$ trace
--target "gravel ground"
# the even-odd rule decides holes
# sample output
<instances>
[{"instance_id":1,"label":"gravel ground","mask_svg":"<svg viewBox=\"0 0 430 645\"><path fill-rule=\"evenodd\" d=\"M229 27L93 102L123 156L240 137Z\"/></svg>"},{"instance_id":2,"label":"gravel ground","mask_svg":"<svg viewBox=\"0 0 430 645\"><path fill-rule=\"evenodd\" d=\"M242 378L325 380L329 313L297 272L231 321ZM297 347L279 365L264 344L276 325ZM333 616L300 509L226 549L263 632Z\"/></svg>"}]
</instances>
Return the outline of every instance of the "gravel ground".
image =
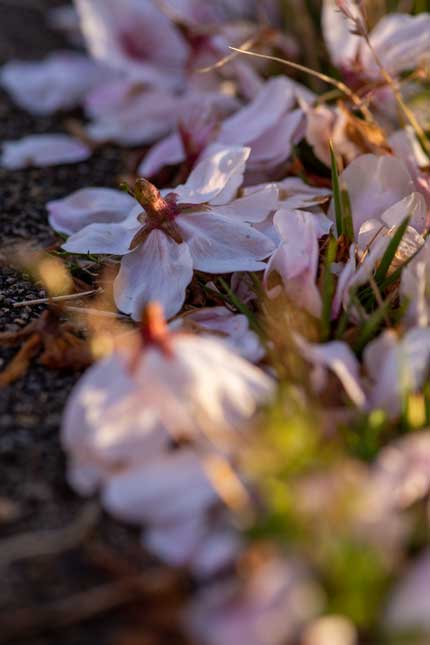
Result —
<instances>
[{"instance_id":1,"label":"gravel ground","mask_svg":"<svg viewBox=\"0 0 430 645\"><path fill-rule=\"evenodd\" d=\"M83 501L72 493L65 482L65 461L59 442L59 426L64 404L79 374L47 369L34 360L26 376L0 392L0 643L15 642L36 645L152 645L167 643L178 645L185 642L176 626L178 610L186 582L162 569L142 551L137 534L103 516L94 502ZM10 172L0 168L0 331L17 331L42 312L43 306L14 308L14 302L44 296L42 287L8 266L7 254L16 243L25 242L43 248L53 243L54 237L48 223L44 203L87 185L116 186L119 174L125 171L124 153L115 147L105 146L84 163L43 169L32 169ZM12 58L39 59L52 50L66 46L60 34L48 30L45 18L46 9L62 2L0 0L0 64ZM0 90L0 141L35 133L65 131L71 118L80 119L79 112L36 118L20 110ZM0 370L11 359L17 348L0 348Z\"/></svg>"}]
</instances>

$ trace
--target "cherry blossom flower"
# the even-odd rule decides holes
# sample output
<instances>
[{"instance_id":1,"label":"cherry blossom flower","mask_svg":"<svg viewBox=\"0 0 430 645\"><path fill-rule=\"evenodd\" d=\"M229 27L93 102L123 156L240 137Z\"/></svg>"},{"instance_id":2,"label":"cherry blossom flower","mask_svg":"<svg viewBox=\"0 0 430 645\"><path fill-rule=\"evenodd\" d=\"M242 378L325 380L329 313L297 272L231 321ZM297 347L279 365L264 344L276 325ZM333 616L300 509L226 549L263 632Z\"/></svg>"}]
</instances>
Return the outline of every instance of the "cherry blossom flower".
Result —
<instances>
[{"instance_id":1,"label":"cherry blossom flower","mask_svg":"<svg viewBox=\"0 0 430 645\"><path fill-rule=\"evenodd\" d=\"M415 328L408 331L402 338L398 339L393 331L388 330L382 333L378 338L367 345L364 351L364 363L371 386L369 392L369 404L372 409L380 408L386 411L390 418L396 418L401 411L406 396L417 391L429 377L430 355L430 328Z\"/></svg>"},{"instance_id":2,"label":"cherry blossom flower","mask_svg":"<svg viewBox=\"0 0 430 645\"><path fill-rule=\"evenodd\" d=\"M299 97L309 101L313 100L313 94L307 89L285 77L280 76L266 81L254 100L223 121L215 140L222 145L242 145L251 147L251 153L247 167L251 171L266 171L284 162L290 155L293 146L302 136L303 110L296 106ZM172 151L174 162L184 161L185 155L179 133L175 133L167 142L161 141L151 153L151 171L155 172L170 162ZM157 160L156 166L153 159ZM182 148L182 158L180 153ZM145 165L141 168L146 169Z\"/></svg>"},{"instance_id":3,"label":"cherry blossom flower","mask_svg":"<svg viewBox=\"0 0 430 645\"><path fill-rule=\"evenodd\" d=\"M273 243L265 236L246 223L267 214L273 207L276 195L269 199L266 192L235 200L236 192L242 182L246 159L250 156L248 148L213 146L195 168L184 185L178 186L173 191L163 190L163 196L146 180L138 180L135 195L139 203L122 222L90 224L71 236L63 246L67 252L123 255L121 267L114 285L115 302L120 310L138 319L146 302L156 299L162 303L166 316L170 317L179 311L184 301L186 288L192 278L194 269L210 273L219 273L243 270L259 270L265 268L263 261L273 251Z\"/></svg>"},{"instance_id":4,"label":"cherry blossom flower","mask_svg":"<svg viewBox=\"0 0 430 645\"><path fill-rule=\"evenodd\" d=\"M214 334L239 354L251 362L257 362L263 358L265 352L256 333L249 329L248 319L242 314L235 314L225 307L221 306L198 309L173 320L169 327L176 330L192 331L195 333L209 334Z\"/></svg>"},{"instance_id":5,"label":"cherry blossom flower","mask_svg":"<svg viewBox=\"0 0 430 645\"><path fill-rule=\"evenodd\" d=\"M259 404L269 400L273 390L273 382L266 374L236 354L219 339L182 333L167 334L157 312L152 306L150 322L144 329L144 344L134 335L127 335L119 349L111 356L97 363L85 373L69 399L63 420L62 437L63 445L69 456L69 481L81 494L88 494L111 478L114 473L140 467L165 453L171 440L186 438L204 443L208 432L212 439L223 437L222 450L228 450L229 440L234 446L234 434L255 412Z\"/></svg>"},{"instance_id":6,"label":"cherry blossom flower","mask_svg":"<svg viewBox=\"0 0 430 645\"><path fill-rule=\"evenodd\" d=\"M168 333L160 316L160 309L152 305L148 310L141 337L128 333L111 356L95 364L82 378L69 399L63 420L62 441L69 458L68 469L69 482L80 494L87 495L101 488L103 503L108 511L123 520L147 526L142 540L154 552L173 565L191 563L198 575L205 575L229 562L237 554L238 538L225 527L210 524L207 512L220 502L211 474L209 446L224 454L234 449L236 435L253 415L258 406L269 399L273 390L273 382L266 374L243 359L217 339L183 333ZM173 442L189 441L188 447L172 447Z\"/></svg>"},{"instance_id":7,"label":"cherry blossom flower","mask_svg":"<svg viewBox=\"0 0 430 645\"><path fill-rule=\"evenodd\" d=\"M306 310L315 317L319 317L321 312L321 297L316 284L319 256L318 233L313 214L300 210L288 211L278 210L272 220L282 242L271 257L264 275L264 284L270 299L278 296L283 288L287 296L298 306ZM282 279L282 287L279 285L271 286L270 282L271 276L275 271Z\"/></svg>"},{"instance_id":8,"label":"cherry blossom flower","mask_svg":"<svg viewBox=\"0 0 430 645\"><path fill-rule=\"evenodd\" d=\"M18 169L33 166L37 166L41 167L62 164L78 163L87 159L91 156L91 150L84 144L80 141L72 137L61 134L42 134L38 135L30 135L19 140L15 141L8 141L4 142L0 162L0 166L10 169Z\"/></svg>"},{"instance_id":9,"label":"cherry blossom flower","mask_svg":"<svg viewBox=\"0 0 430 645\"><path fill-rule=\"evenodd\" d=\"M0 75L0 83L11 95L14 101L21 107L34 114L41 115L50 114L58 110L72 108L79 104L88 92L107 77L107 72L86 56L72 51L60 51L52 54L40 62L10 61L3 66Z\"/></svg>"},{"instance_id":10,"label":"cherry blossom flower","mask_svg":"<svg viewBox=\"0 0 430 645\"><path fill-rule=\"evenodd\" d=\"M91 187L77 190L65 198L49 201L46 206L49 214L49 225L56 230L69 235L73 234L89 224L97 222L114 222L124 220L135 203L132 197L122 191L106 188Z\"/></svg>"},{"instance_id":11,"label":"cherry blossom flower","mask_svg":"<svg viewBox=\"0 0 430 645\"><path fill-rule=\"evenodd\" d=\"M173 23L167 18L153 2L142 2L138 0L125 0L119 4L114 0L76 0L76 5L81 21L81 27L89 50L96 59L132 78L162 88L174 88L183 85L185 67L189 54L189 49L187 43Z\"/></svg>"}]
</instances>

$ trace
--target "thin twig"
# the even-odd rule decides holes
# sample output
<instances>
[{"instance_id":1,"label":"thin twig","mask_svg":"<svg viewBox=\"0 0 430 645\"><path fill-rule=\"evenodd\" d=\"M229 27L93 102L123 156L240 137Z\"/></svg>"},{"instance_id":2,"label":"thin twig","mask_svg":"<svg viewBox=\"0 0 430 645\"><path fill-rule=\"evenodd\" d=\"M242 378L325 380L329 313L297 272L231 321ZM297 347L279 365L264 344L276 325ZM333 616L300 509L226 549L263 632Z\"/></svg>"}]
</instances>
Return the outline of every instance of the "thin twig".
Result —
<instances>
[{"instance_id":1,"label":"thin twig","mask_svg":"<svg viewBox=\"0 0 430 645\"><path fill-rule=\"evenodd\" d=\"M52 302L57 302L70 300L77 299L91 295L100 294L103 292L103 287L98 288L83 292L63 295L43 298L23 301L17 303L13 303L13 307L20 307L37 305L42 304L48 304Z\"/></svg>"}]
</instances>

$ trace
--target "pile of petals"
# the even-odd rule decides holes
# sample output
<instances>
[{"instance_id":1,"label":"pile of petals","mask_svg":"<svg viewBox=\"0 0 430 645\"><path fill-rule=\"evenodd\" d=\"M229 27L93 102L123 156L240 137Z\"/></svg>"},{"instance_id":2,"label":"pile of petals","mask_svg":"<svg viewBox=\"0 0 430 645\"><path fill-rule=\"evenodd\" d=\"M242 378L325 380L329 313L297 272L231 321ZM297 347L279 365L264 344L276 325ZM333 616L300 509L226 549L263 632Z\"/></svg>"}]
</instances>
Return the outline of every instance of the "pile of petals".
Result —
<instances>
[{"instance_id":1,"label":"pile of petals","mask_svg":"<svg viewBox=\"0 0 430 645\"><path fill-rule=\"evenodd\" d=\"M423 521L430 480L430 120L417 105L428 88L430 13L382 13L367 2L324 0L320 19L328 56L325 69L338 68L334 79L292 62L277 68L251 53L301 60L299 39L283 34L280 1L75 0L75 9L51 14L51 21L87 52L55 52L41 62L9 61L1 71L0 82L19 106L38 116L82 106L86 120L77 139L65 134L32 135L3 145L1 165L9 169L83 161L106 142L133 148L123 187L88 186L47 204L50 227L62 235L61 252L70 262L88 257L99 280L106 266L115 267L111 283L114 314L133 327L111 335L108 352L82 375L65 408L61 437L68 461L68 482L81 496L98 495L109 514L140 527L143 546L169 565L184 567L199 581L185 612L185 627L199 645L353 645L369 642L421 645L430 627L429 560ZM305 84L316 75L328 85L321 97ZM241 55L231 53L230 45L247 50Z\"/></svg>"}]
</instances>

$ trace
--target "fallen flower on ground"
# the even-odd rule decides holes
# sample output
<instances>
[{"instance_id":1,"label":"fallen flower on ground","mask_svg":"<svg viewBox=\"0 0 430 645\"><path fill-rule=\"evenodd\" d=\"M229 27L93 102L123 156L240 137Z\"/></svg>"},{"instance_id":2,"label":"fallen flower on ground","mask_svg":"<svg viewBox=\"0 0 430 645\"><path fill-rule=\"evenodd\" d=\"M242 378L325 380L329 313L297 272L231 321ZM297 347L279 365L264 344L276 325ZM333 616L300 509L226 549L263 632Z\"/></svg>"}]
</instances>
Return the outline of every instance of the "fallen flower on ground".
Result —
<instances>
[{"instance_id":1,"label":"fallen flower on ground","mask_svg":"<svg viewBox=\"0 0 430 645\"><path fill-rule=\"evenodd\" d=\"M241 184L249 149L237 147L224 147L213 145L191 173L186 183L171 190L165 189L162 196L155 187L146 180L138 180L134 193L138 203L127 218L121 222L90 224L71 236L63 246L67 252L123 255L120 270L114 284L115 302L120 310L138 319L145 303L154 300L160 301L168 318L179 311L184 301L186 287L190 282L195 269L209 273L231 272L242 270L260 270L266 266L262 261L273 251L273 244L266 236L252 228L248 222L264 218L273 207L277 196L277 191L264 192L265 200L257 193L247 199L234 199Z\"/></svg>"},{"instance_id":2,"label":"fallen flower on ground","mask_svg":"<svg viewBox=\"0 0 430 645\"><path fill-rule=\"evenodd\" d=\"M37 135L30 135L19 140L15 141L7 141L3 143L0 161L0 166L10 169L18 169L32 166L41 167L62 164L78 163L87 159L91 156L91 151L89 147L77 139L63 134L41 134Z\"/></svg>"}]
</instances>

